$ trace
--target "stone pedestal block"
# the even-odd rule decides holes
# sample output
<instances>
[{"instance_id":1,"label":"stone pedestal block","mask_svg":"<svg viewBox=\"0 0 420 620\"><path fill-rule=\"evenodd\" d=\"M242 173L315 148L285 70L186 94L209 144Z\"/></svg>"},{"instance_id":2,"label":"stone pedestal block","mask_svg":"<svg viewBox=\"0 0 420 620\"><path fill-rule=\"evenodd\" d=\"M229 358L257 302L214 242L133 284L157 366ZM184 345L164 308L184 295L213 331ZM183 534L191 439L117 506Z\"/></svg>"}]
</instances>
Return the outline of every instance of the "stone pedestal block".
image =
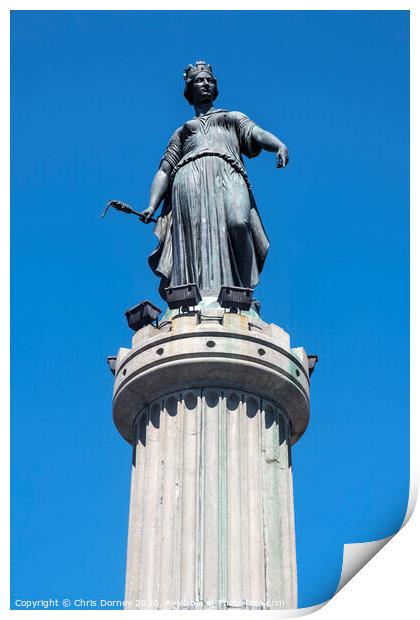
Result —
<instances>
[{"instance_id":1,"label":"stone pedestal block","mask_svg":"<svg viewBox=\"0 0 420 620\"><path fill-rule=\"evenodd\" d=\"M297 606L297 590L291 452L291 446L304 432L309 420L309 386L307 358L303 349L290 349L289 336L278 327L247 316L207 310L207 314L178 315L156 329L141 330L134 335L132 349L121 349L117 357L113 407L114 420L120 432L133 446L133 461L126 578L126 598L133 608L160 609L237 608L260 609L289 609Z\"/></svg>"}]
</instances>

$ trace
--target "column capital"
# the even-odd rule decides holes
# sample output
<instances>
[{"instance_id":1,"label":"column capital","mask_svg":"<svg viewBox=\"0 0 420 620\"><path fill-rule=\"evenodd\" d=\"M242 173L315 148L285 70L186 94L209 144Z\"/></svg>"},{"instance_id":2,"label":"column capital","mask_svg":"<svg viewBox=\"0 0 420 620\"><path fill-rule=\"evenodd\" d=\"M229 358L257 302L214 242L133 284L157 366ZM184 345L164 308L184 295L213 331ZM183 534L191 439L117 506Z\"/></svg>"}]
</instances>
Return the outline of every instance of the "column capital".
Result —
<instances>
[{"instance_id":1,"label":"column capital","mask_svg":"<svg viewBox=\"0 0 420 620\"><path fill-rule=\"evenodd\" d=\"M139 413L151 402L172 392L179 390L211 387L216 386L232 390L248 392L272 401L288 418L291 429L291 444L295 443L304 432L309 422L309 372L307 356L303 348L291 349L289 335L279 327L242 314L211 312L207 309L206 314L200 313L176 316L162 324L160 329L141 329L133 336L133 349L121 349L116 360L113 402L113 415L116 426L125 439L131 443L135 441L134 423Z\"/></svg>"}]
</instances>

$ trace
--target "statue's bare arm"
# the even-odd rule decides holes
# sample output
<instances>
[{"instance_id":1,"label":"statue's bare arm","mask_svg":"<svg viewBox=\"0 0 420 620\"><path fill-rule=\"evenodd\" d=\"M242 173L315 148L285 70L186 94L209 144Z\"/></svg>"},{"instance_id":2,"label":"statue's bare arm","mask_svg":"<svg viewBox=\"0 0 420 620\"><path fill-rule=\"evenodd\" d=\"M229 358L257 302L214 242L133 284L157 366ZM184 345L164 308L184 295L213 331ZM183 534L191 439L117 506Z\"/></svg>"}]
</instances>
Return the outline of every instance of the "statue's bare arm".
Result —
<instances>
[{"instance_id":1,"label":"statue's bare arm","mask_svg":"<svg viewBox=\"0 0 420 620\"><path fill-rule=\"evenodd\" d=\"M259 145L262 149L272 152L277 152L276 162L278 168L285 167L289 161L288 150L287 146L273 134L264 130L257 126L255 126L252 131L252 138L258 146Z\"/></svg>"},{"instance_id":2,"label":"statue's bare arm","mask_svg":"<svg viewBox=\"0 0 420 620\"><path fill-rule=\"evenodd\" d=\"M163 160L157 172L154 177L151 185L149 203L148 208L141 212L143 222L148 224L168 191L170 183L170 177L172 170L172 166L165 160Z\"/></svg>"}]
</instances>

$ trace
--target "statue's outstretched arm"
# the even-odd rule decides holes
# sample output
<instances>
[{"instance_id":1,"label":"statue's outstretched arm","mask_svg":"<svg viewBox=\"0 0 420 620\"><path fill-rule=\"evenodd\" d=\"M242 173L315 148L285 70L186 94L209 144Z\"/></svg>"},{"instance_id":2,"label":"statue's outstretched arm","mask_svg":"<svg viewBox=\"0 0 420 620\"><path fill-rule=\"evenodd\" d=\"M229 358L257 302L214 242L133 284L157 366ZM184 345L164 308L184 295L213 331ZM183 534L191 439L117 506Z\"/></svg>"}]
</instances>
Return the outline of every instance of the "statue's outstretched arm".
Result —
<instances>
[{"instance_id":1,"label":"statue's outstretched arm","mask_svg":"<svg viewBox=\"0 0 420 620\"><path fill-rule=\"evenodd\" d=\"M166 160L163 160L158 171L155 175L152 182L150 192L149 204L148 208L141 212L143 223L150 223L151 219L168 191L170 183L170 178L172 167Z\"/></svg>"},{"instance_id":2,"label":"statue's outstretched arm","mask_svg":"<svg viewBox=\"0 0 420 620\"><path fill-rule=\"evenodd\" d=\"M255 126L252 131L252 138L255 142L258 145L265 150L272 152L277 152L276 162L278 168L285 167L289 161L288 150L287 146L273 134L264 130L257 126Z\"/></svg>"}]
</instances>

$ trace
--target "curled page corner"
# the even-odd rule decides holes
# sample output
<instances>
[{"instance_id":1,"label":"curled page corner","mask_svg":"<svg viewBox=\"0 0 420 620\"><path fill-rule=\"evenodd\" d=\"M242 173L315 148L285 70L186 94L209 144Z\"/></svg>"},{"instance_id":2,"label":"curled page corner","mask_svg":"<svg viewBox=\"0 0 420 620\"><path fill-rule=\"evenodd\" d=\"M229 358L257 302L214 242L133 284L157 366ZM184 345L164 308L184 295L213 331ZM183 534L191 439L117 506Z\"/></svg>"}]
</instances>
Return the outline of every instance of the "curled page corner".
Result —
<instances>
[{"instance_id":1,"label":"curled page corner","mask_svg":"<svg viewBox=\"0 0 420 620\"><path fill-rule=\"evenodd\" d=\"M416 477L412 476L410 482L410 489L406 512L404 520L399 530L393 534L385 538L374 541L359 543L354 543L344 544L342 568L339 582L336 590L334 596L383 548L407 523L412 516L418 495L418 489L419 485Z\"/></svg>"},{"instance_id":2,"label":"curled page corner","mask_svg":"<svg viewBox=\"0 0 420 620\"><path fill-rule=\"evenodd\" d=\"M392 539L395 534L388 537L374 541L359 543L344 544L342 568L341 573L340 580L334 595L335 596L363 567Z\"/></svg>"},{"instance_id":3,"label":"curled page corner","mask_svg":"<svg viewBox=\"0 0 420 620\"><path fill-rule=\"evenodd\" d=\"M405 517L403 522L399 530L393 534L385 538L374 541L344 544L343 553L343 559L341 573L339 583L333 597L379 552L407 523L412 516L417 499L419 483L413 475L410 481L410 490ZM279 619L301 617L308 615L317 611L326 605L332 599L329 599L324 602L316 605L290 610L277 610L272 612L273 616Z\"/></svg>"}]
</instances>

